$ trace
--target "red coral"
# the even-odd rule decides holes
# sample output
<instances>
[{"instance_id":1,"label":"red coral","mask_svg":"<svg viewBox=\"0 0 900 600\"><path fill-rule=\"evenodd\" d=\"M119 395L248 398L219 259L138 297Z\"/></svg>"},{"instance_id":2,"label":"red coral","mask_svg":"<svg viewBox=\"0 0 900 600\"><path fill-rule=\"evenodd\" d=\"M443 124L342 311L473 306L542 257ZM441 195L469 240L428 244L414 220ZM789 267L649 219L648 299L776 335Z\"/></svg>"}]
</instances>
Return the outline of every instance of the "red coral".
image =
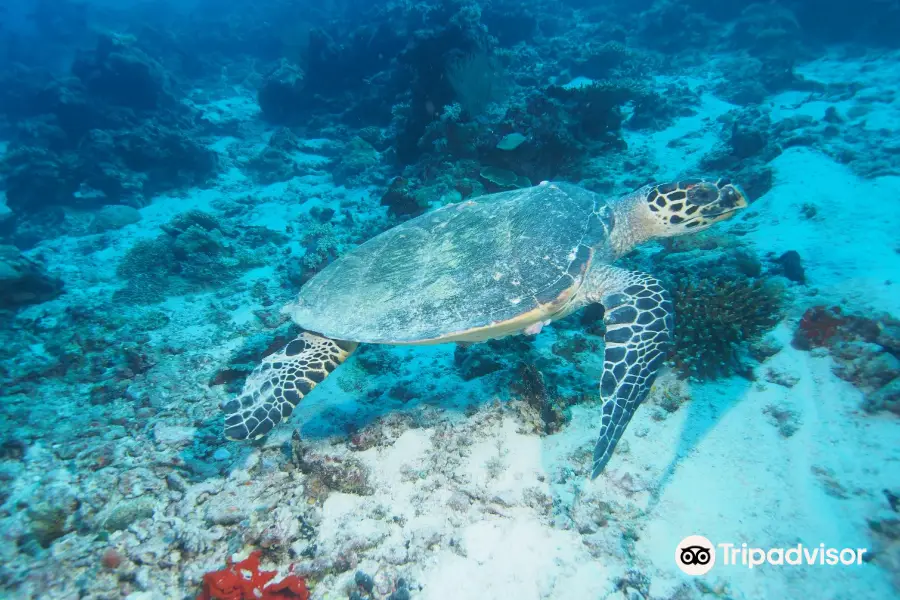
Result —
<instances>
[{"instance_id":1,"label":"red coral","mask_svg":"<svg viewBox=\"0 0 900 600\"><path fill-rule=\"evenodd\" d=\"M276 575L275 571L267 572L259 571L261 551L255 551L245 560L233 564L230 558L226 569L208 573L203 578L203 588L197 600L308 600L310 596L304 579L292 574L278 582L267 585Z\"/></svg>"},{"instance_id":2,"label":"red coral","mask_svg":"<svg viewBox=\"0 0 900 600\"><path fill-rule=\"evenodd\" d=\"M839 307L828 308L820 305L808 309L802 317L793 339L793 345L799 349L807 350L812 348L828 346L837 335L842 326L846 324L847 320L842 313Z\"/></svg>"},{"instance_id":3,"label":"red coral","mask_svg":"<svg viewBox=\"0 0 900 600\"><path fill-rule=\"evenodd\" d=\"M875 342L880 334L881 326L878 321L865 317L843 313L839 307L835 306L829 308L819 305L808 309L803 315L793 338L793 344L797 349L806 350L817 347L824 347L833 348L836 343L851 341Z\"/></svg>"},{"instance_id":4,"label":"red coral","mask_svg":"<svg viewBox=\"0 0 900 600\"><path fill-rule=\"evenodd\" d=\"M108 569L115 569L119 567L122 561L122 556L115 548L109 548L103 553L101 560L101 564Z\"/></svg>"}]
</instances>

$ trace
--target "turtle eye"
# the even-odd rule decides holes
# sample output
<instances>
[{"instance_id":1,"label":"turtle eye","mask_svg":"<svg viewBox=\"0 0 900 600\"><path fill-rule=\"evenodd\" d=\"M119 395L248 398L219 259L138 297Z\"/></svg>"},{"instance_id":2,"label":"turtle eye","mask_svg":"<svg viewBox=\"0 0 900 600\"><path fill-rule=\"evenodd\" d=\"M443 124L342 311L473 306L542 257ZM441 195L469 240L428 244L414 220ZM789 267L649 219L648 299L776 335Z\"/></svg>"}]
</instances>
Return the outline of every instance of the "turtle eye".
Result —
<instances>
[{"instance_id":1,"label":"turtle eye","mask_svg":"<svg viewBox=\"0 0 900 600\"><path fill-rule=\"evenodd\" d=\"M727 188L722 192L720 203L722 207L726 208L730 208L734 207L737 203L738 197L733 188Z\"/></svg>"},{"instance_id":2,"label":"turtle eye","mask_svg":"<svg viewBox=\"0 0 900 600\"><path fill-rule=\"evenodd\" d=\"M700 205L706 205L716 201L720 194L719 190L713 185L703 182L690 188L687 192L687 200L689 204Z\"/></svg>"}]
</instances>

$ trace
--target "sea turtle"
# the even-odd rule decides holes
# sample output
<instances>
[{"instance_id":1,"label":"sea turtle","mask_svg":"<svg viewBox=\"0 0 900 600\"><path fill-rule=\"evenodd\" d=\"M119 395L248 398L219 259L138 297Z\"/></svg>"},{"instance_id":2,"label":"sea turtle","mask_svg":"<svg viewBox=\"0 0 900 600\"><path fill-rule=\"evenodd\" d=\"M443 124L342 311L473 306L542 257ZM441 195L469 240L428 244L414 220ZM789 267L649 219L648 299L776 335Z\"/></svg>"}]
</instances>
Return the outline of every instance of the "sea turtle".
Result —
<instances>
[{"instance_id":1,"label":"sea turtle","mask_svg":"<svg viewBox=\"0 0 900 600\"><path fill-rule=\"evenodd\" d=\"M410 345L482 341L520 333L534 334L551 321L558 320L591 303L603 304L606 329L604 368L599 384L602 403L600 435L594 451L592 478L604 468L633 413L646 396L664 358L673 327L673 307L669 294L653 276L617 268L613 263L643 241L700 231L729 217L749 204L743 190L726 180L695 179L646 186L613 201L573 184L546 182L526 188L485 195L436 209L383 232L331 263L303 286L297 298L283 309L305 331L279 351L268 356L248 377L240 396L223 404L226 437L235 441L261 437L290 415L299 402L355 350L359 343Z\"/></svg>"}]
</instances>

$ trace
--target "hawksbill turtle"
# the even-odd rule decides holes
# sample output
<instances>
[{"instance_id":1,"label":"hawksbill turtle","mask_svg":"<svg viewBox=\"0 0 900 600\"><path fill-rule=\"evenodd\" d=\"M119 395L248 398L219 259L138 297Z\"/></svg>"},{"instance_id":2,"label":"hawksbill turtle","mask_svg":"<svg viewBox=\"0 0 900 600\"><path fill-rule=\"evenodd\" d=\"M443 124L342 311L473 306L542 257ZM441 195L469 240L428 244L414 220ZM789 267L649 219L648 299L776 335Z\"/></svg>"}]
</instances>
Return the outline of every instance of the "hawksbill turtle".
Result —
<instances>
[{"instance_id":1,"label":"hawksbill turtle","mask_svg":"<svg viewBox=\"0 0 900 600\"><path fill-rule=\"evenodd\" d=\"M593 457L592 479L602 471L640 402L646 397L665 356L673 332L673 307L669 294L653 276L616 267L613 263L643 241L702 231L749 205L744 191L727 180L694 179L646 186L611 201L589 190L567 183L544 182L532 187L485 195L436 209L379 234L328 265L305 284L294 302L283 309L304 331L282 349L266 357L247 378L241 395L224 403L226 437L233 440L259 439L288 417L302 399L352 354L360 343L410 345L481 341L517 334L536 334L546 325L592 303L602 303L606 328L603 371L599 383L602 402L601 426Z\"/></svg>"}]
</instances>

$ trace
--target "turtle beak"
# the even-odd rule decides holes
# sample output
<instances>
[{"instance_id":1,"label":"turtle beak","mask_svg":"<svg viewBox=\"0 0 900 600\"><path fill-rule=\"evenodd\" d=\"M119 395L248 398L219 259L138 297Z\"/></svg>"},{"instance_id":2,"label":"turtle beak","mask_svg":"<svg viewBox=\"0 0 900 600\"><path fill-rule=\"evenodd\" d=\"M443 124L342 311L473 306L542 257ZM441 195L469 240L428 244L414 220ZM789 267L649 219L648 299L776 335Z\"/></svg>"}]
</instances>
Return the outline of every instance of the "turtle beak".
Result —
<instances>
[{"instance_id":1,"label":"turtle beak","mask_svg":"<svg viewBox=\"0 0 900 600\"><path fill-rule=\"evenodd\" d=\"M749 201L745 192L737 185L728 183L720 188L720 206L728 212L733 213L749 206Z\"/></svg>"}]
</instances>

